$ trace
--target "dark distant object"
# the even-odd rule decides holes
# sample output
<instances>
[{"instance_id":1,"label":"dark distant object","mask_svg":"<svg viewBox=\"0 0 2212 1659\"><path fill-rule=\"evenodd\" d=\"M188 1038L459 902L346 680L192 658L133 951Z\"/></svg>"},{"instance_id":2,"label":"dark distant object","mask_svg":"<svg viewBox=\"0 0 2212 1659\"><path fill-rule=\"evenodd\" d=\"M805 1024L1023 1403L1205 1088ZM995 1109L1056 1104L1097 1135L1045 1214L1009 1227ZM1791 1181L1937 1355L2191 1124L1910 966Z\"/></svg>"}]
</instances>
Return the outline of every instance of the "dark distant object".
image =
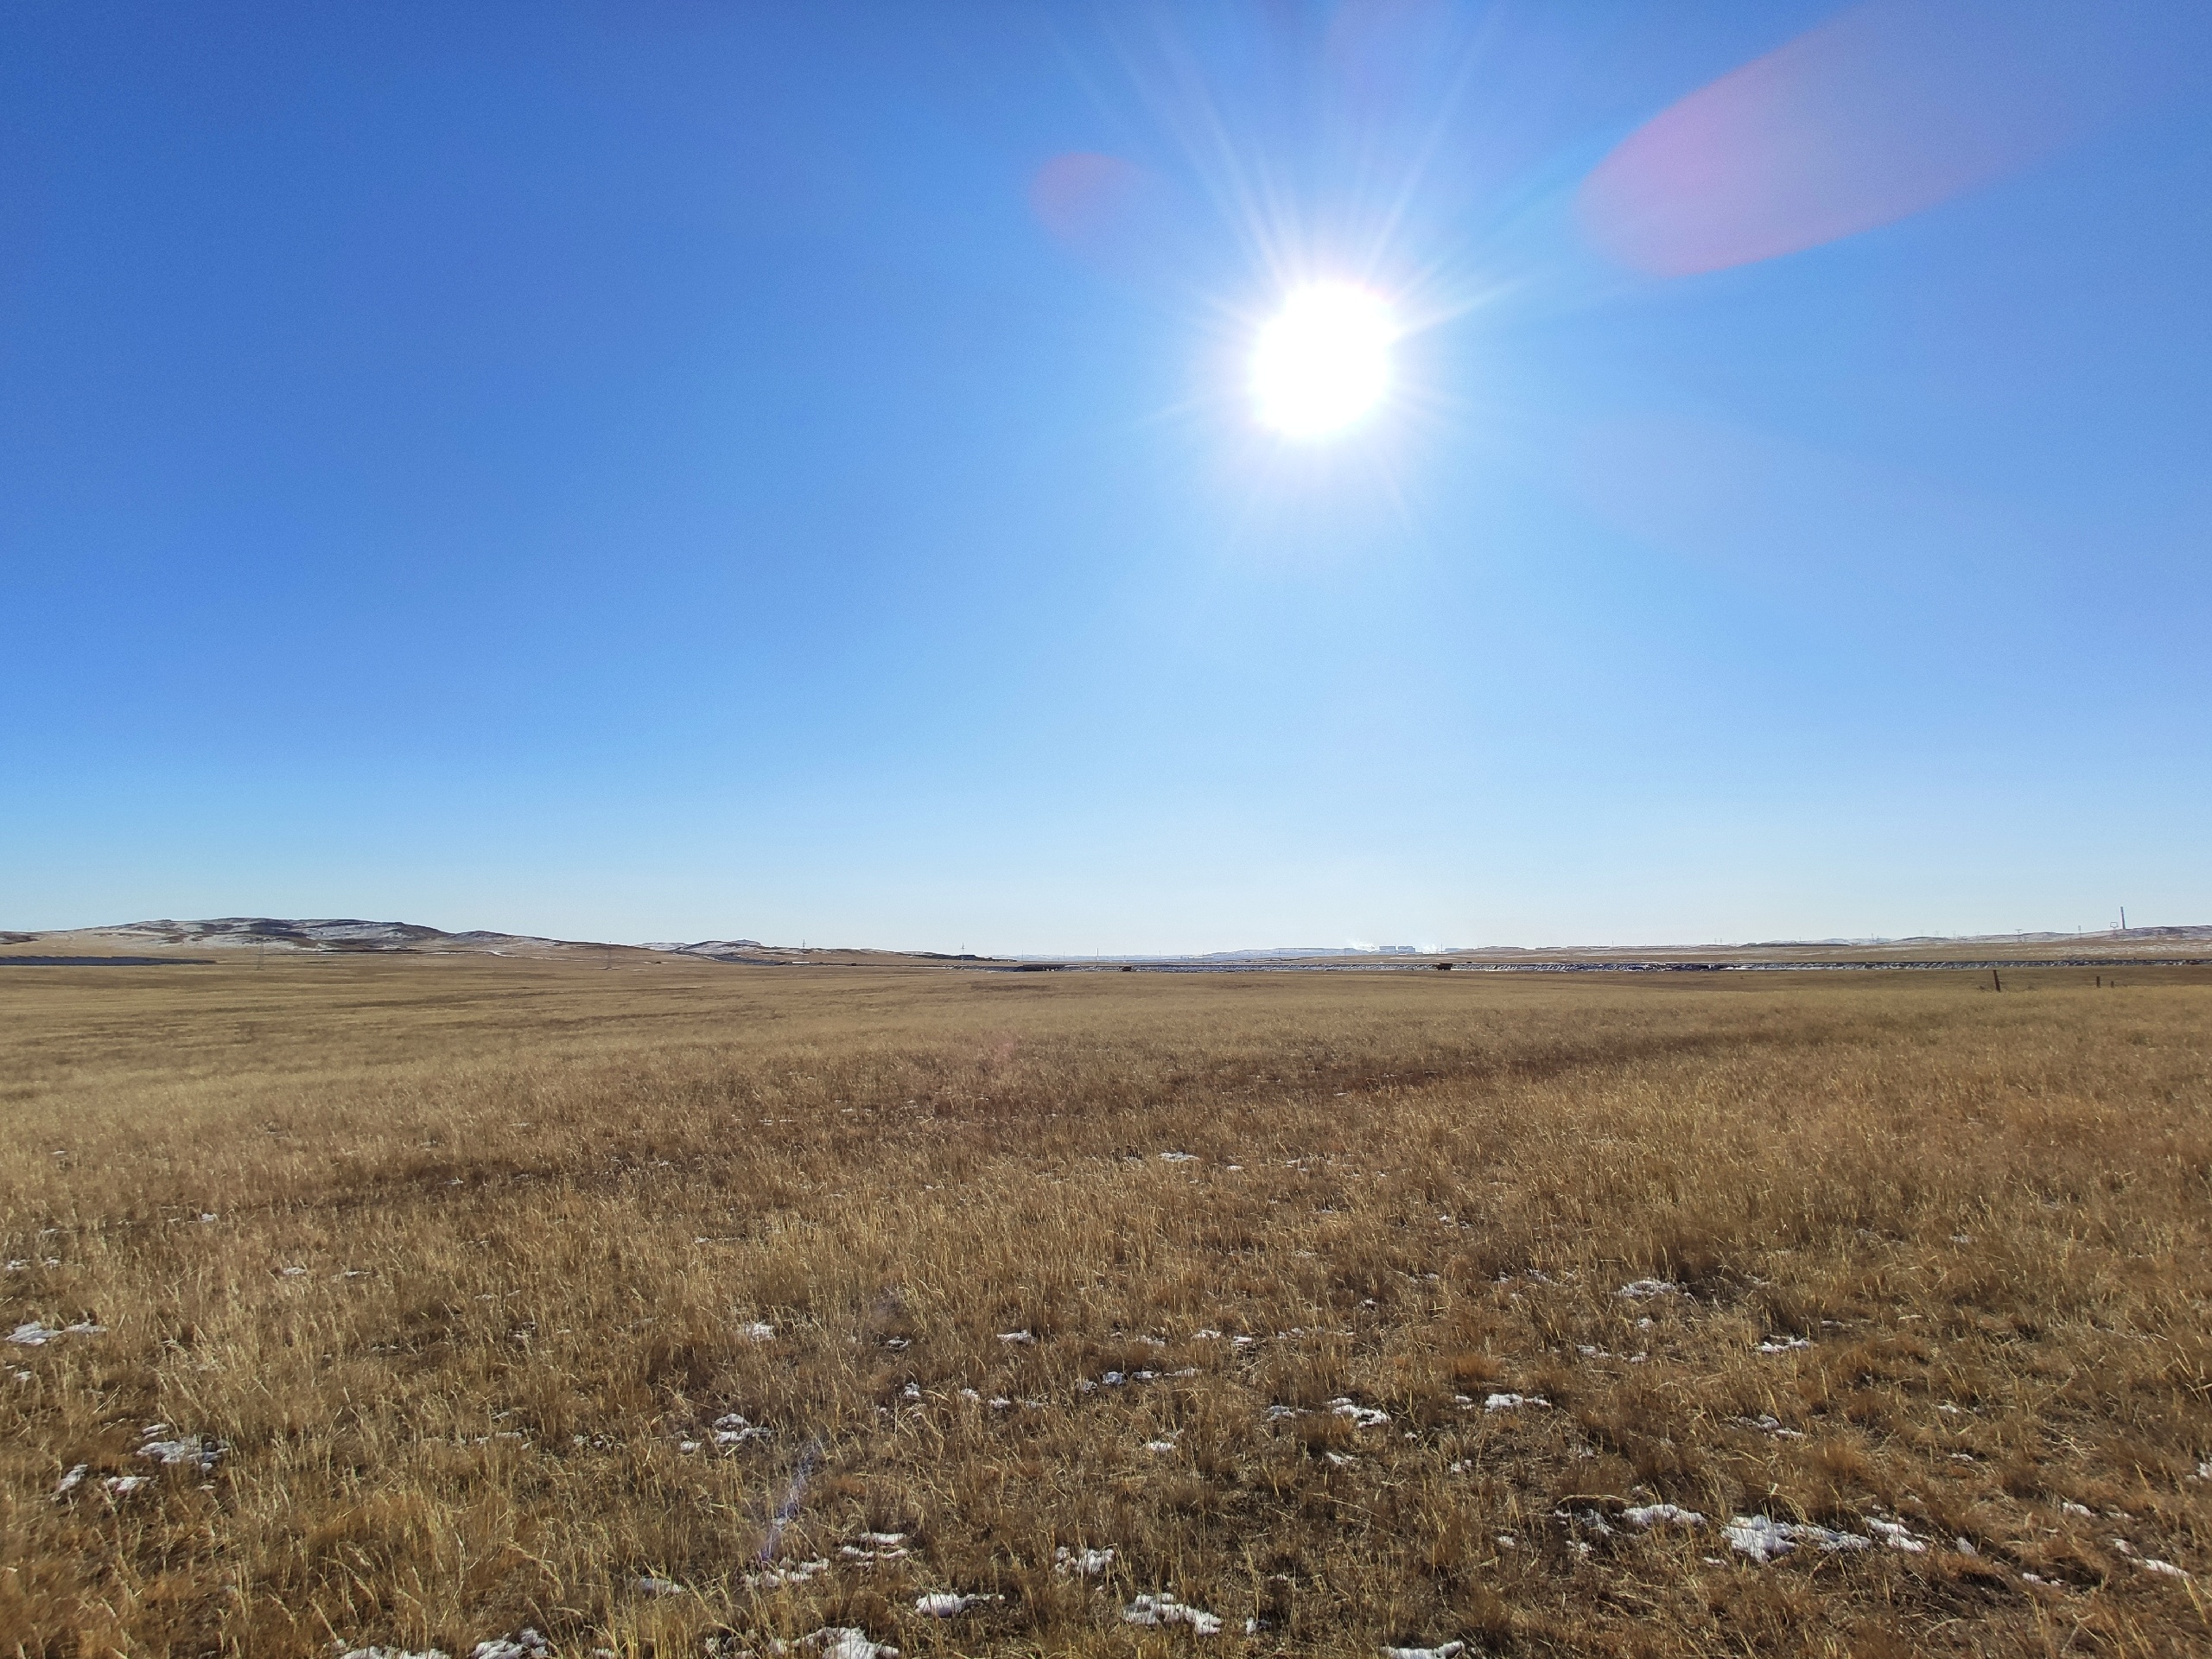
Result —
<instances>
[{"instance_id":1,"label":"dark distant object","mask_svg":"<svg viewBox=\"0 0 2212 1659\"><path fill-rule=\"evenodd\" d=\"M1135 968L1131 965L1124 964L1120 968L1120 971L1125 973L1130 973L1135 971Z\"/></svg>"},{"instance_id":2,"label":"dark distant object","mask_svg":"<svg viewBox=\"0 0 2212 1659\"><path fill-rule=\"evenodd\" d=\"M86 957L51 956L0 956L0 965L106 967L184 965L214 965L214 958L183 958L130 956Z\"/></svg>"},{"instance_id":3,"label":"dark distant object","mask_svg":"<svg viewBox=\"0 0 2212 1659\"><path fill-rule=\"evenodd\" d=\"M1008 970L1017 972L1052 972L1063 970L1064 964L1057 963L1029 963L1015 964Z\"/></svg>"},{"instance_id":4,"label":"dark distant object","mask_svg":"<svg viewBox=\"0 0 2212 1659\"><path fill-rule=\"evenodd\" d=\"M1451 971L1455 964L1449 962L1439 962L1433 965L1438 971Z\"/></svg>"}]
</instances>

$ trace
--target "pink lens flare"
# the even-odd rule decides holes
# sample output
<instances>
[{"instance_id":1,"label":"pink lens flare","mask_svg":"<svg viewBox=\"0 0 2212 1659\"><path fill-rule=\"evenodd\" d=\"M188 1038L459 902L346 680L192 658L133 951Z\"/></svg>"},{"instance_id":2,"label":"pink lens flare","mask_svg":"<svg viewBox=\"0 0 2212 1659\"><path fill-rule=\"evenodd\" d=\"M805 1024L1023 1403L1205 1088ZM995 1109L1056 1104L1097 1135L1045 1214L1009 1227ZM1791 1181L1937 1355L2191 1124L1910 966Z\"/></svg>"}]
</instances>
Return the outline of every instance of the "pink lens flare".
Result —
<instances>
[{"instance_id":1,"label":"pink lens flare","mask_svg":"<svg viewBox=\"0 0 2212 1659\"><path fill-rule=\"evenodd\" d=\"M1131 229L1147 182L1144 168L1120 157L1098 152L1072 151L1053 156L1039 167L1032 178L1028 192L1031 208L1047 232L1058 240L1081 251L1096 252L1105 249Z\"/></svg>"},{"instance_id":2,"label":"pink lens flare","mask_svg":"<svg viewBox=\"0 0 2212 1659\"><path fill-rule=\"evenodd\" d=\"M2116 9L2031 0L2000 6L1981 0L1876 0L1856 7L1685 97L1627 137L1583 181L1578 204L1586 230L1600 248L1628 266L1667 277L1716 270L1794 252L1896 221L2029 165L2072 142L2099 118L2117 111L2145 79L2145 41L2129 34Z\"/></svg>"}]
</instances>

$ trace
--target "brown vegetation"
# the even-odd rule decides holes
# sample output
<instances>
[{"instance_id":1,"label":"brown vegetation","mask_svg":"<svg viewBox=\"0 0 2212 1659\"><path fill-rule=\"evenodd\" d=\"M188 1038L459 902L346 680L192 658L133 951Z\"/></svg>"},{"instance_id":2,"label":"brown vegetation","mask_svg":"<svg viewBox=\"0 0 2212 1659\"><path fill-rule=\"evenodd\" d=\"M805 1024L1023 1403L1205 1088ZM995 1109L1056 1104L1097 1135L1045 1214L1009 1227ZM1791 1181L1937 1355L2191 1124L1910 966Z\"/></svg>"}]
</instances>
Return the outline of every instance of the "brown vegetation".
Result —
<instances>
[{"instance_id":1,"label":"brown vegetation","mask_svg":"<svg viewBox=\"0 0 2212 1659\"><path fill-rule=\"evenodd\" d=\"M2141 969L2118 991L2048 972L1986 994L1969 975L1544 982L1453 975L1235 977L571 965L448 958L15 971L0 988L0 1323L62 1332L0 1348L0 1652L324 1656L373 1644L453 1652L534 1627L563 1655L732 1653L837 1626L918 1653L1376 1652L1385 1643L1516 1653L2184 1652L2212 1645L2198 1573L2212 1567L2210 975ZM1872 1544L1824 1550L1815 1531L1764 1565L1730 1541L1732 1516L1808 1524ZM1136 1596L1170 1594L1224 1621L1218 1635L1125 1622ZM915 1611L934 1592L992 1597L944 1619ZM1057 1552L1113 1551L1090 1577Z\"/></svg>"}]
</instances>

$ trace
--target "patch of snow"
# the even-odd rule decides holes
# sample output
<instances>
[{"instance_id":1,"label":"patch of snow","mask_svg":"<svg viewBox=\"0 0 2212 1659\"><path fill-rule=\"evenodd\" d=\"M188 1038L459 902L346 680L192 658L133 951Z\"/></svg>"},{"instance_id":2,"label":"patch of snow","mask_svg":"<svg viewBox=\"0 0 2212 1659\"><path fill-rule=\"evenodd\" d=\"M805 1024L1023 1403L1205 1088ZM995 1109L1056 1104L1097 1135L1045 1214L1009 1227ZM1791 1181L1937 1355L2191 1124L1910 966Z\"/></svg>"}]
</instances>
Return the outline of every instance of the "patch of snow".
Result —
<instances>
[{"instance_id":1,"label":"patch of snow","mask_svg":"<svg viewBox=\"0 0 2212 1659\"><path fill-rule=\"evenodd\" d=\"M376 1646L370 1646L346 1650L340 1659L449 1659L442 1650L431 1649L417 1651Z\"/></svg>"},{"instance_id":2,"label":"patch of snow","mask_svg":"<svg viewBox=\"0 0 2212 1659\"><path fill-rule=\"evenodd\" d=\"M1360 1406L1348 1397L1339 1397L1328 1402L1328 1408L1332 1414L1350 1419L1357 1427L1365 1428L1387 1426L1390 1421L1389 1414L1378 1408Z\"/></svg>"},{"instance_id":3,"label":"patch of snow","mask_svg":"<svg viewBox=\"0 0 2212 1659\"><path fill-rule=\"evenodd\" d=\"M1174 1441L1168 1440L1154 1440L1145 1443L1142 1448L1147 1452L1155 1454L1172 1454L1179 1449Z\"/></svg>"},{"instance_id":4,"label":"patch of snow","mask_svg":"<svg viewBox=\"0 0 2212 1659\"><path fill-rule=\"evenodd\" d=\"M1848 1552L1871 1548L1871 1541L1864 1536L1827 1529L1810 1523L1800 1523L1796 1530L1798 1541L1810 1543L1825 1552Z\"/></svg>"},{"instance_id":5,"label":"patch of snow","mask_svg":"<svg viewBox=\"0 0 2212 1659\"><path fill-rule=\"evenodd\" d=\"M162 1440L156 1440L141 1447L137 1455L158 1459L165 1467L195 1463L202 1471L213 1468L221 1454L222 1447L218 1444L205 1443L197 1437Z\"/></svg>"},{"instance_id":6,"label":"patch of snow","mask_svg":"<svg viewBox=\"0 0 2212 1659\"><path fill-rule=\"evenodd\" d=\"M797 1645L812 1647L825 1659L899 1659L899 1649L893 1645L872 1642L860 1627L825 1627L799 1639Z\"/></svg>"},{"instance_id":7,"label":"patch of snow","mask_svg":"<svg viewBox=\"0 0 2212 1659\"><path fill-rule=\"evenodd\" d=\"M745 1575L744 1581L748 1588L772 1588L791 1584L804 1583L829 1571L831 1565L827 1559L817 1558L766 1567L760 1572Z\"/></svg>"},{"instance_id":8,"label":"patch of snow","mask_svg":"<svg viewBox=\"0 0 2212 1659\"><path fill-rule=\"evenodd\" d=\"M754 1321L741 1325L740 1335L748 1341L759 1343L772 1340L776 1333L773 1325L765 1321Z\"/></svg>"},{"instance_id":9,"label":"patch of snow","mask_svg":"<svg viewBox=\"0 0 2212 1659\"><path fill-rule=\"evenodd\" d=\"M1055 1550L1055 1570L1062 1574L1092 1578L1103 1576L1110 1569L1116 1552L1111 1548L1074 1549L1063 1546Z\"/></svg>"},{"instance_id":10,"label":"patch of snow","mask_svg":"<svg viewBox=\"0 0 2212 1659\"><path fill-rule=\"evenodd\" d=\"M858 1565L868 1566L906 1558L910 1553L895 1542L868 1548L849 1544L840 1546L838 1554L841 1559ZM895 1540L902 1538L903 1535L863 1535L863 1540L887 1538Z\"/></svg>"},{"instance_id":11,"label":"patch of snow","mask_svg":"<svg viewBox=\"0 0 2212 1659\"><path fill-rule=\"evenodd\" d=\"M1488 1413L1519 1408L1524 1406L1534 1408L1547 1408L1549 1402L1541 1396L1527 1395L1513 1392L1495 1392L1487 1395L1484 1402L1484 1409Z\"/></svg>"},{"instance_id":12,"label":"patch of snow","mask_svg":"<svg viewBox=\"0 0 2212 1659\"><path fill-rule=\"evenodd\" d=\"M1465 1651L1465 1644L1459 1641L1451 1641L1434 1647L1399 1647L1385 1646L1381 1649L1384 1659L1450 1659Z\"/></svg>"},{"instance_id":13,"label":"patch of snow","mask_svg":"<svg viewBox=\"0 0 2212 1659\"><path fill-rule=\"evenodd\" d=\"M1764 1516L1737 1516L1728 1523L1725 1533L1732 1548L1763 1564L1790 1551L1802 1543L1830 1552L1859 1550L1870 1548L1870 1540L1863 1536L1834 1531L1814 1524L1778 1522Z\"/></svg>"},{"instance_id":14,"label":"patch of snow","mask_svg":"<svg viewBox=\"0 0 2212 1659\"><path fill-rule=\"evenodd\" d=\"M1637 1280L1624 1286L1616 1293L1618 1296L1632 1300L1647 1300L1665 1294L1682 1293L1684 1287L1673 1281L1648 1278Z\"/></svg>"},{"instance_id":15,"label":"patch of snow","mask_svg":"<svg viewBox=\"0 0 2212 1659\"><path fill-rule=\"evenodd\" d=\"M1870 1533L1878 1535L1892 1548L1912 1554L1926 1554L1929 1547L1926 1541L1915 1537L1904 1525L1898 1522L1875 1518L1870 1518L1865 1522Z\"/></svg>"},{"instance_id":16,"label":"patch of snow","mask_svg":"<svg viewBox=\"0 0 2212 1659\"><path fill-rule=\"evenodd\" d=\"M1160 1154L1160 1160L1176 1163L1188 1162L1197 1160L1197 1155L1179 1151L1171 1151Z\"/></svg>"},{"instance_id":17,"label":"patch of snow","mask_svg":"<svg viewBox=\"0 0 2212 1659\"><path fill-rule=\"evenodd\" d=\"M646 1574L635 1579L633 1587L641 1593L655 1596L671 1596L686 1593L685 1587L677 1582L661 1578L653 1574Z\"/></svg>"},{"instance_id":18,"label":"patch of snow","mask_svg":"<svg viewBox=\"0 0 2212 1659\"><path fill-rule=\"evenodd\" d=\"M124 1475L106 1478L102 1484L111 1496L126 1497L141 1490L150 1484L154 1478L145 1475Z\"/></svg>"},{"instance_id":19,"label":"patch of snow","mask_svg":"<svg viewBox=\"0 0 2212 1659\"><path fill-rule=\"evenodd\" d=\"M959 1617L978 1605L1002 1599L995 1594L948 1592L926 1592L917 1599L914 1605L917 1614L937 1618Z\"/></svg>"},{"instance_id":20,"label":"patch of snow","mask_svg":"<svg viewBox=\"0 0 2212 1659\"><path fill-rule=\"evenodd\" d=\"M1763 1564L1794 1548L1795 1528L1789 1523L1776 1522L1764 1516L1738 1516L1726 1528L1726 1538L1732 1548Z\"/></svg>"},{"instance_id":21,"label":"patch of snow","mask_svg":"<svg viewBox=\"0 0 2212 1659\"><path fill-rule=\"evenodd\" d=\"M64 1497L82 1483L89 1470L89 1465L83 1462L73 1466L62 1476L53 1494L56 1499Z\"/></svg>"},{"instance_id":22,"label":"patch of snow","mask_svg":"<svg viewBox=\"0 0 2212 1659\"><path fill-rule=\"evenodd\" d=\"M1032 1330L1026 1328L1010 1332L998 1333L998 1339L1003 1343L1013 1344L1033 1344L1036 1339Z\"/></svg>"},{"instance_id":23,"label":"patch of snow","mask_svg":"<svg viewBox=\"0 0 2212 1659\"><path fill-rule=\"evenodd\" d=\"M1762 1354L1771 1355L1807 1349L1813 1345L1810 1339L1798 1337L1774 1337L1764 1340L1758 1344L1757 1351Z\"/></svg>"},{"instance_id":24,"label":"patch of snow","mask_svg":"<svg viewBox=\"0 0 2212 1659\"><path fill-rule=\"evenodd\" d=\"M1702 1527L1706 1522L1706 1517L1702 1513L1685 1509L1669 1503L1661 1503L1625 1509L1622 1517L1633 1526L1645 1529L1662 1524L1672 1524L1689 1528Z\"/></svg>"},{"instance_id":25,"label":"patch of snow","mask_svg":"<svg viewBox=\"0 0 2212 1659\"><path fill-rule=\"evenodd\" d=\"M713 1440L716 1446L730 1446L769 1438L773 1432L766 1427L753 1425L741 1414L729 1413L717 1419L713 1427Z\"/></svg>"},{"instance_id":26,"label":"patch of snow","mask_svg":"<svg viewBox=\"0 0 2212 1659\"><path fill-rule=\"evenodd\" d=\"M2139 1563L2145 1570L2163 1576L2167 1576L2186 1580L2191 1577L2186 1571L2170 1562L2158 1558L2145 1558Z\"/></svg>"},{"instance_id":27,"label":"patch of snow","mask_svg":"<svg viewBox=\"0 0 2212 1659\"><path fill-rule=\"evenodd\" d=\"M1223 1624L1220 1617L1181 1602L1170 1594L1139 1594L1123 1611L1122 1618L1126 1624L1154 1628L1180 1624L1188 1625L1195 1635L1207 1637L1219 1633Z\"/></svg>"},{"instance_id":28,"label":"patch of snow","mask_svg":"<svg viewBox=\"0 0 2212 1659\"><path fill-rule=\"evenodd\" d=\"M1733 1424L1784 1439L1805 1439L1803 1432L1787 1427L1770 1414L1764 1413L1758 1418L1738 1417L1730 1420Z\"/></svg>"},{"instance_id":29,"label":"patch of snow","mask_svg":"<svg viewBox=\"0 0 2212 1659\"><path fill-rule=\"evenodd\" d=\"M2081 1516L2089 1517L2094 1516L2094 1511L2088 1507L2069 1500L2062 1501L2060 1507L2063 1512Z\"/></svg>"}]
</instances>

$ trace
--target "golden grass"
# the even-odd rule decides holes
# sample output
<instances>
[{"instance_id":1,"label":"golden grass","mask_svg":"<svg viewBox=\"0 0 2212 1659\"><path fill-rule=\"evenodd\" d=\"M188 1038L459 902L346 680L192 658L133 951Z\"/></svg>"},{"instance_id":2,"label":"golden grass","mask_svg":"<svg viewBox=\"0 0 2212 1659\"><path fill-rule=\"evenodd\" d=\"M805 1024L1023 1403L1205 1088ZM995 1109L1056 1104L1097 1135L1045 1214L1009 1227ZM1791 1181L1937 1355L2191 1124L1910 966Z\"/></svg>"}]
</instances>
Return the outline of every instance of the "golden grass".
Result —
<instances>
[{"instance_id":1,"label":"golden grass","mask_svg":"<svg viewBox=\"0 0 2212 1659\"><path fill-rule=\"evenodd\" d=\"M1993 996L1967 975L1568 982L1436 975L1183 976L567 966L454 958L14 971L0 989L2 1326L105 1326L0 1350L0 1652L323 1656L372 1644L455 1653L531 1626L563 1655L733 1653L842 1626L914 1654L1350 1653L1464 1641L1470 1653L2204 1652L2212 1631L2196 1574L2211 1567L2212 1291L2211 975L2138 969L2118 992L2052 972ZM1756 1563L1723 1534L1732 1516L1812 1522L1876 1543ZM1224 1619L1218 1636L1124 1622L1135 1596L1167 1592ZM219 1445L213 1469L141 1457L146 1440ZM997 1596L944 1620L914 1611L931 1591ZM1665 1501L1707 1520L1637 1529L1624 1511ZM1098 1577L1055 1572L1059 1548L1114 1551ZM713 1425L733 1412L772 1432L718 1446Z\"/></svg>"}]
</instances>

